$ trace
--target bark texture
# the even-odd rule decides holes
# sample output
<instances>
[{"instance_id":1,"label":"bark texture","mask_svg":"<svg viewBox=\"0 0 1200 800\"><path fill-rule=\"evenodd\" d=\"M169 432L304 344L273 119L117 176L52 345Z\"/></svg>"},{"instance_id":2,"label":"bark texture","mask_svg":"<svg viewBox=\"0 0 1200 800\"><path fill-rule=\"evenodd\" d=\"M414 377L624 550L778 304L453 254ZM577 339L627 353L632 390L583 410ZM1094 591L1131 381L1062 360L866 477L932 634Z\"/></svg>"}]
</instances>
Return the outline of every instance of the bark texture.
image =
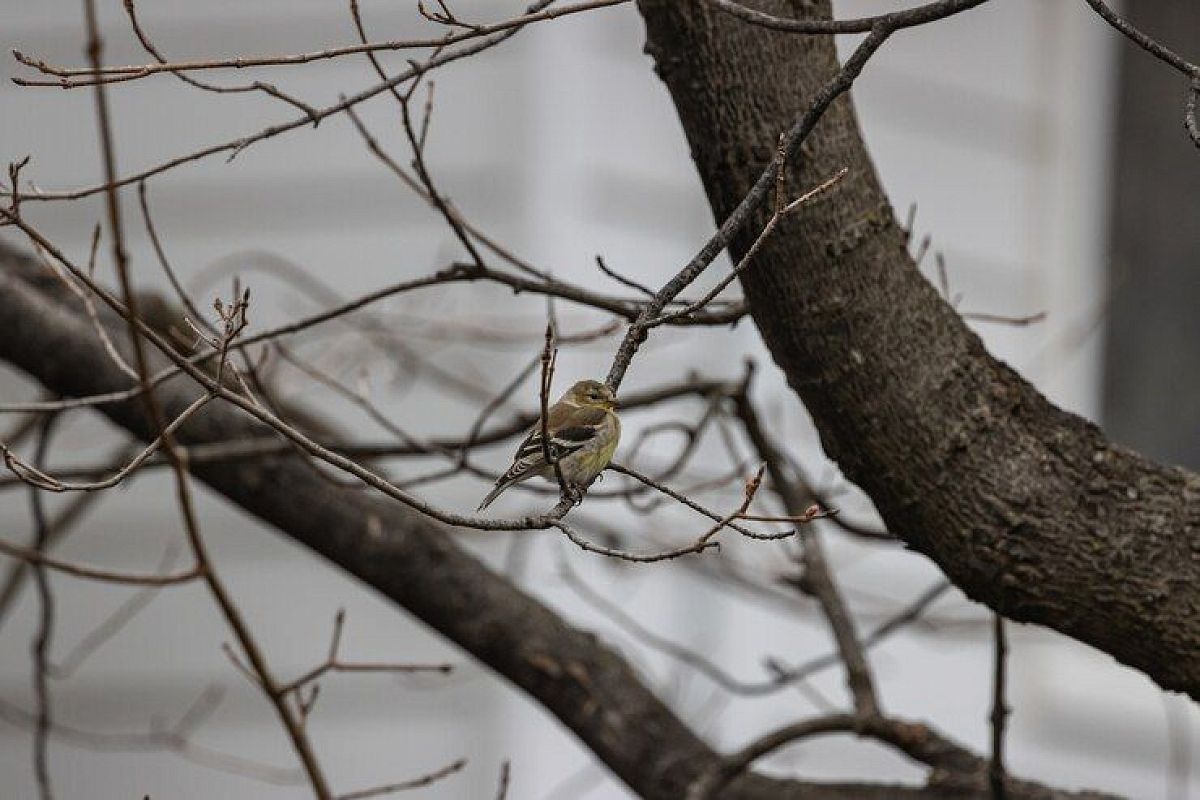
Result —
<instances>
[{"instance_id":1,"label":"bark texture","mask_svg":"<svg viewBox=\"0 0 1200 800\"><path fill-rule=\"evenodd\" d=\"M995 359L915 267L863 142L849 97L843 95L827 113L790 167L788 184L796 194L846 166L852 171L839 189L785 221L741 279L755 322L779 367L814 418L826 453L870 495L891 530L913 548L931 557L964 592L1011 619L1045 625L1110 654L1168 688L1200 700L1200 477L1112 445L1094 425L1053 405L1008 366ZM701 0L638 0L647 28L647 49L672 96L716 219L726 217L770 161L776 140L838 66L832 38L769 32L729 17ZM755 6L778 15L830 14L829 2L796 3L771 0ZM736 262L770 214L765 208L730 248Z\"/></svg>"},{"instance_id":2,"label":"bark texture","mask_svg":"<svg viewBox=\"0 0 1200 800\"><path fill-rule=\"evenodd\" d=\"M366 583L529 694L585 743L607 767L643 798L678 800L701 774L718 767L720 758L644 685L627 662L588 632L578 629L469 555L454 542L450 530L397 503L327 482L293 456L279 456L250 461L193 466L192 473L211 488ZM31 261L0 241L0 358L15 364L61 396L81 396L127 389L131 382L113 363L81 310ZM977 785L913 787L850 783L822 784L746 775L719 796L734 800L859 800L919 798L952 800L987 796ZM221 442L270 435L268 430L240 411L221 403L211 403L179 429L177 437L182 445ZM102 407L107 417L145 441L152 429L136 399ZM187 379L175 379L156 391L168 418L176 416L198 396L199 389ZM1054 791L1033 783L1012 781L1011 796L1032 800L1096 796ZM125 324L105 314L113 341L125 342ZM152 372L168 365L160 355L151 360Z\"/></svg>"}]
</instances>

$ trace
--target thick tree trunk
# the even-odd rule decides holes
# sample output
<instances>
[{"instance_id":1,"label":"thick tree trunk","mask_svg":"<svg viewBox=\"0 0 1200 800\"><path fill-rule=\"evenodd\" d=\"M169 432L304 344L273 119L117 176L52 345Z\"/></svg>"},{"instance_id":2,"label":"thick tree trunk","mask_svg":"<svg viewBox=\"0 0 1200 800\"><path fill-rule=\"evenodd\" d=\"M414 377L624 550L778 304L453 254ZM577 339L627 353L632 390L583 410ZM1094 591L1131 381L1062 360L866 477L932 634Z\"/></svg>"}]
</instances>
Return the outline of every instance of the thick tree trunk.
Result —
<instances>
[{"instance_id":1,"label":"thick tree trunk","mask_svg":"<svg viewBox=\"0 0 1200 800\"><path fill-rule=\"evenodd\" d=\"M840 188L783 223L741 278L757 326L778 365L813 416L827 454L872 498L892 532L935 561L961 589L1011 619L1042 624L1097 647L1150 676L1162 686L1200 698L1200 475L1164 466L1110 444L1094 425L1051 404L1009 367L995 359L915 267L862 140L850 100L845 95L827 112L789 172L793 194L848 166L851 172ZM716 218L726 217L769 162L777 139L838 66L831 37L768 32L726 15L701 0L638 0L647 28L647 48L671 93ZM770 0L756 5L778 15L797 15L802 5L828 17L829 1L802 4ZM743 254L768 217L765 209L730 247L736 260Z\"/></svg>"}]
</instances>

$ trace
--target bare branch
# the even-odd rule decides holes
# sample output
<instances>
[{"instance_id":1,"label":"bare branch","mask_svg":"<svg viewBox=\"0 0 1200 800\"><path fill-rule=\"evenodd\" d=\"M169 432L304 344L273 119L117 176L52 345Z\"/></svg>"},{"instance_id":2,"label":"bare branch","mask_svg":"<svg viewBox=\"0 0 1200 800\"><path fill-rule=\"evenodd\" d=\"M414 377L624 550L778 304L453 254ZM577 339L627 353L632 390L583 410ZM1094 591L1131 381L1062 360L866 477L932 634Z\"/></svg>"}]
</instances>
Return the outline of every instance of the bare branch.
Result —
<instances>
[{"instance_id":1,"label":"bare branch","mask_svg":"<svg viewBox=\"0 0 1200 800\"><path fill-rule=\"evenodd\" d=\"M843 20L801 19L779 17L749 8L733 0L707 0L714 6L748 23L779 31L802 34L829 34L868 33L885 26L893 30L925 24L981 4L984 0L940 0L909 9L871 17Z\"/></svg>"},{"instance_id":2,"label":"bare branch","mask_svg":"<svg viewBox=\"0 0 1200 800\"><path fill-rule=\"evenodd\" d=\"M337 800L364 800L385 795L424 787L430 785L463 769L467 763L465 759L459 759L434 772L405 781L339 795Z\"/></svg>"},{"instance_id":3,"label":"bare branch","mask_svg":"<svg viewBox=\"0 0 1200 800\"><path fill-rule=\"evenodd\" d=\"M1155 39L1136 28L1101 0L1085 0L1093 10L1114 28L1152 56L1174 68L1190 80L1184 114L1184 126L1195 146L1200 147L1200 126L1197 125L1196 112L1197 99L1200 94L1200 66L1189 62Z\"/></svg>"},{"instance_id":4,"label":"bare branch","mask_svg":"<svg viewBox=\"0 0 1200 800\"><path fill-rule=\"evenodd\" d=\"M105 196L113 259L121 288L124 310L118 304L113 310L123 311L134 353L138 379L143 391L139 399L163 444L172 467L180 515L194 559L204 581L271 699L319 800L330 800L333 795L302 727L278 694L272 693L273 680L266 662L241 614L212 566L193 508L186 466L176 448L173 432L165 421L161 405L151 389L149 360L142 334L156 335L139 319L137 300L132 284L124 242L116 170L115 151L104 83L96 82L95 99L106 189ZM236 297L227 313L218 302L216 309L225 324L221 339L213 342L220 355L214 385L221 388L229 344L245 325L246 296ZM85 0L85 17L88 39L87 50L93 70L100 70L103 44L99 34L94 0ZM163 352L174 355L172 348L160 338L150 338Z\"/></svg>"},{"instance_id":5,"label":"bare branch","mask_svg":"<svg viewBox=\"0 0 1200 800\"><path fill-rule=\"evenodd\" d=\"M277 690L280 694L298 693L307 686L330 672L343 673L432 673L447 674L452 673L453 667L450 663L426 664L370 662L346 662L339 659L338 652L345 616L345 611L340 609L335 618L333 635L327 657L322 663L292 681L278 685Z\"/></svg>"},{"instance_id":6,"label":"bare branch","mask_svg":"<svg viewBox=\"0 0 1200 800\"><path fill-rule=\"evenodd\" d=\"M827 180L810 190L791 202L787 202L783 194L784 162L785 157L781 154L777 161L780 166L777 179L777 187L778 197L774 213L758 235L754 242L731 272L712 289L698 300L672 312L654 318L643 323L647 329L688 316L703 308L716 297L751 264L762 245L782 220L797 209L834 186L848 173L848 168L844 168Z\"/></svg>"},{"instance_id":7,"label":"bare branch","mask_svg":"<svg viewBox=\"0 0 1200 800\"><path fill-rule=\"evenodd\" d=\"M33 683L36 705L36 723L33 750L33 767L41 800L52 800L53 796L48 760L48 745L49 731L52 725L52 711L49 684L50 661L49 654L55 619L55 603L44 564L35 561L33 571L38 598L39 614L38 625L31 648L33 659ZM43 498L36 486L31 485L29 490L32 515L35 528L33 552L42 555L50 541L50 530L45 511ZM34 459L36 467L44 464L54 425L57 420L57 415L45 415L38 429L36 454Z\"/></svg>"},{"instance_id":8,"label":"bare branch","mask_svg":"<svg viewBox=\"0 0 1200 800\"><path fill-rule=\"evenodd\" d=\"M296 65L351 55L408 49L441 48L498 33L511 33L528 24L622 4L630 0L589 0L578 3L542 11L550 2L535 3L524 15L488 25L480 25L458 34L452 34L430 39L413 39L351 45L304 53L198 61L168 62L162 59L150 48L157 61L151 64L78 68L65 68L13 51L17 61L40 72L61 79L47 81L13 78L13 82L22 86L46 86L66 89L105 83L130 81L165 72L180 73L221 69L243 69L255 67ZM132 8L132 0L125 0L127 10Z\"/></svg>"},{"instance_id":9,"label":"bare branch","mask_svg":"<svg viewBox=\"0 0 1200 800\"><path fill-rule=\"evenodd\" d=\"M85 635L66 655L50 666L50 675L57 680L63 680L71 677L90 656L114 637L159 594L162 586L144 586L125 601L106 618ZM172 567L178 556L178 548L173 543L166 549L157 569L157 573L164 573Z\"/></svg>"},{"instance_id":10,"label":"bare branch","mask_svg":"<svg viewBox=\"0 0 1200 800\"><path fill-rule=\"evenodd\" d=\"M619 386L634 356L647 335L647 323L659 315L665 306L696 279L727 246L766 199L782 170L834 101L850 89L866 64L892 33L903 28L944 18L982 4L985 0L941 0L928 6L877 18L869 28L869 35L860 43L834 76L830 78L780 138L778 151L747 193L720 225L719 229L684 267L656 293L655 297L631 325L616 354L606 382L615 391Z\"/></svg>"},{"instance_id":11,"label":"bare branch","mask_svg":"<svg viewBox=\"0 0 1200 800\"><path fill-rule=\"evenodd\" d=\"M152 722L147 732L103 732L82 729L64 724L61 720L54 720L49 731L57 740L74 747L101 752L129 752L162 751L170 752L191 763L211 769L275 785L294 786L303 782L303 774L296 769L275 767L201 745L190 738L215 710L224 696L220 687L209 686L176 722L166 727ZM34 714L0 699L0 720L15 726L32 727L35 721Z\"/></svg>"},{"instance_id":12,"label":"bare branch","mask_svg":"<svg viewBox=\"0 0 1200 800\"><path fill-rule=\"evenodd\" d=\"M0 540L0 553L32 564L39 565L77 577L86 579L119 584L147 586L164 586L187 582L200 576L200 570L196 567L180 572L168 574L139 574L118 572L89 567L63 561L41 554L37 550L25 548Z\"/></svg>"},{"instance_id":13,"label":"bare branch","mask_svg":"<svg viewBox=\"0 0 1200 800\"><path fill-rule=\"evenodd\" d=\"M157 63L184 83L204 91L220 94L253 92L260 91L269 96L275 97L299 109L315 119L315 110L304 102L281 91L274 85L257 81L247 85L235 86L221 86L205 82L192 77L181 71L169 69L167 60L153 43L141 25L136 13L135 0L124 0L124 6L132 30L146 52L154 58Z\"/></svg>"},{"instance_id":14,"label":"bare branch","mask_svg":"<svg viewBox=\"0 0 1200 800\"><path fill-rule=\"evenodd\" d=\"M992 730L991 739L991 757L988 768L988 774L992 800L1006 800L1006 785L1004 755L1004 740L1007 716L1010 712L1005 700L1006 686L1006 662L1008 650L1003 617L994 613L993 618L994 654L993 701L990 717Z\"/></svg>"},{"instance_id":15,"label":"bare branch","mask_svg":"<svg viewBox=\"0 0 1200 800\"><path fill-rule=\"evenodd\" d=\"M291 121L271 126L253 134L210 146L175 157L150 168L118 178L114 177L101 184L70 191L21 193L14 187L12 193L19 194L22 201L49 201L78 199L138 182L189 163L205 159L215 154L228 153L230 160L251 145L320 121L368 100L429 70L484 51L505 41L521 29L519 25L490 37L485 37L466 46L447 52L429 61L421 68L414 67L397 74L387 81L369 88L335 104L319 109ZM539 0L535 5L539 10L549 4L550 0ZM181 69L176 64L171 69Z\"/></svg>"}]
</instances>

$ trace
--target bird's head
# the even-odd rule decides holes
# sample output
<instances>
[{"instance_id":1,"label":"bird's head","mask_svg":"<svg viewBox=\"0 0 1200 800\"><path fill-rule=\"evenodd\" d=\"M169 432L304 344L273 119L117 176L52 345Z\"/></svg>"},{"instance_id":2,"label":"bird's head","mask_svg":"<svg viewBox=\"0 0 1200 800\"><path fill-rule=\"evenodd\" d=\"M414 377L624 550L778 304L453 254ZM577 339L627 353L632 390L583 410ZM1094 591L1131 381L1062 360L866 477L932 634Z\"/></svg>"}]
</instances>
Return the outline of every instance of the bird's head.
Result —
<instances>
[{"instance_id":1,"label":"bird's head","mask_svg":"<svg viewBox=\"0 0 1200 800\"><path fill-rule=\"evenodd\" d=\"M603 408L607 410L613 410L617 405L616 398L611 389L603 383L595 380L582 380L573 385L563 397L563 401L579 406Z\"/></svg>"}]
</instances>

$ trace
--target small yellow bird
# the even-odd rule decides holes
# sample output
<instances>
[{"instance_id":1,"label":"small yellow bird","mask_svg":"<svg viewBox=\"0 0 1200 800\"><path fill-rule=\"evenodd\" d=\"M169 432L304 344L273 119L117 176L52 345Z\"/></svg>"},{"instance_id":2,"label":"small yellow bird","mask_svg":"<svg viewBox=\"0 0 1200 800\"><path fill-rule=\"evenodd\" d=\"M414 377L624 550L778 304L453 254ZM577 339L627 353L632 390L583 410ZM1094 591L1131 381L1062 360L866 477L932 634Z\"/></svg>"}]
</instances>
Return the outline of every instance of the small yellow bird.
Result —
<instances>
[{"instance_id":1,"label":"small yellow bird","mask_svg":"<svg viewBox=\"0 0 1200 800\"><path fill-rule=\"evenodd\" d=\"M548 408L547 430L551 463L547 463L542 444L542 431L540 418L518 448L511 465L479 505L477 511L483 510L508 488L536 476L558 481L552 461L557 461L564 480L571 488L584 489L608 466L616 449L620 435L620 423L615 411L617 402L611 388L593 379L576 382L556 403Z\"/></svg>"}]
</instances>

